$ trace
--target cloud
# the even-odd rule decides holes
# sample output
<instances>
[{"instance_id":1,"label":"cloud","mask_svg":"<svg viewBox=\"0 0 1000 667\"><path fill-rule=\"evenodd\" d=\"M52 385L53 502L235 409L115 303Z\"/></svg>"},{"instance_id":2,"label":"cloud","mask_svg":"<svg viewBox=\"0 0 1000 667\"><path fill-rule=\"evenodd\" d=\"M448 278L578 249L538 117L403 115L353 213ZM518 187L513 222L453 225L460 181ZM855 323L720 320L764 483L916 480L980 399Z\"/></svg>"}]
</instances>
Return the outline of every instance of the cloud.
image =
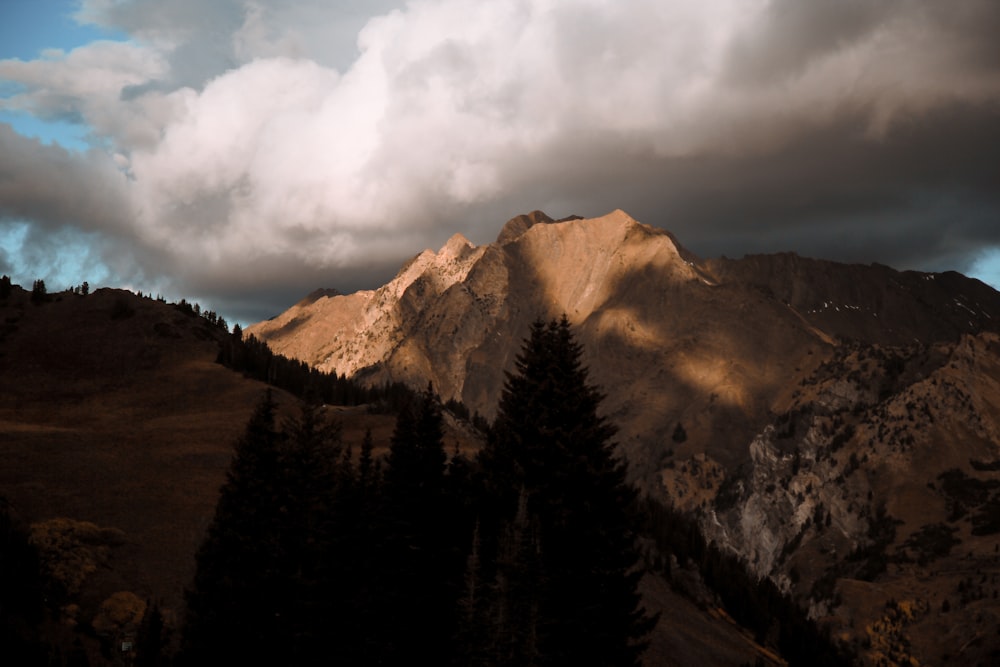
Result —
<instances>
[{"instance_id":1,"label":"cloud","mask_svg":"<svg viewBox=\"0 0 1000 667\"><path fill-rule=\"evenodd\" d=\"M0 61L0 77L20 87L0 107L25 109L44 117L77 119L91 128L95 149L82 155L25 140L0 126L0 217L35 221L42 229L73 228L96 234L134 260L133 275L169 277L179 291L242 306L255 294L268 294L270 311L321 284L352 290L385 277L403 258L461 231L480 243L492 239L504 218L533 208L588 215L623 207L644 221L668 227L699 253L786 250L925 268L969 268L983 247L1000 246L997 151L1000 68L994 43L1000 8L990 0L761 2L559 1L426 0L399 6L371 3L135 1L87 0L80 18L131 34L129 43L99 42L32 62ZM236 313L251 319L267 310Z\"/></svg>"},{"instance_id":2,"label":"cloud","mask_svg":"<svg viewBox=\"0 0 1000 667\"><path fill-rule=\"evenodd\" d=\"M6 124L0 124L0 219L23 219L46 231L72 227L85 231L106 231L126 235L130 234L129 200L126 179L102 153L94 150L85 154L72 153L56 145L45 145L34 139L27 139L16 133Z\"/></svg>"}]
</instances>

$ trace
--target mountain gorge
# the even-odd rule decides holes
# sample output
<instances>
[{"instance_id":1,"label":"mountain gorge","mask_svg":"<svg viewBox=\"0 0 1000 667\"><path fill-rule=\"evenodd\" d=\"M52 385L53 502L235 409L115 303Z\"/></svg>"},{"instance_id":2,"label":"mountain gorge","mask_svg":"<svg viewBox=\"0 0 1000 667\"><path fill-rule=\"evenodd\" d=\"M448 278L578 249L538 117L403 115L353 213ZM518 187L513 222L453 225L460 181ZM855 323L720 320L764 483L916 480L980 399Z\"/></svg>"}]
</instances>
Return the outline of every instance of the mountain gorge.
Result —
<instances>
[{"instance_id":1,"label":"mountain gorge","mask_svg":"<svg viewBox=\"0 0 1000 667\"><path fill-rule=\"evenodd\" d=\"M996 549L1000 508L1000 293L956 273L899 272L881 265L846 265L787 254L700 260L668 233L617 211L599 218L555 221L539 211L510 220L492 244L476 246L457 234L439 252L423 251L381 289L351 294L315 293L276 318L247 329L277 351L322 369L375 384L398 381L421 387L431 382L444 399L454 399L490 419L508 370L531 322L566 315L580 340L592 379L607 394L602 410L618 427L619 450L629 460L631 477L646 492L697 519L705 536L742 557L757 574L772 580L871 664L943 663L988 664L1000 655L1000 564Z\"/></svg>"}]
</instances>

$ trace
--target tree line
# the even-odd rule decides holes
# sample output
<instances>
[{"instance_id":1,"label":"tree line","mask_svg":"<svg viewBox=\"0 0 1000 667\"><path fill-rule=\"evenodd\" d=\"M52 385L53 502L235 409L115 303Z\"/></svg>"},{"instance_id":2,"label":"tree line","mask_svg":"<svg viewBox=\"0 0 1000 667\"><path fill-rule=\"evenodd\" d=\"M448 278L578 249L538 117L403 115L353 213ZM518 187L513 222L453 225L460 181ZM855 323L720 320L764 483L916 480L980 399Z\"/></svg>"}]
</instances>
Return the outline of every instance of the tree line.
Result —
<instances>
[{"instance_id":1,"label":"tree line","mask_svg":"<svg viewBox=\"0 0 1000 667\"><path fill-rule=\"evenodd\" d=\"M441 404L430 387L401 409L386 458L375 459L370 434L357 454L341 442L337 426L326 420L317 401L304 403L298 417L278 425L274 397L269 393L258 405L238 443L213 521L197 557L197 572L189 594L179 662L191 665L255 662L298 665L328 663L378 665L421 664L490 665L638 665L652 620L640 606L638 554L630 517L635 492L625 481L625 465L613 455L613 427L596 413L602 395L589 384L567 321L534 324L513 372L508 375L488 443L474 460L444 452Z\"/></svg>"},{"instance_id":2,"label":"tree line","mask_svg":"<svg viewBox=\"0 0 1000 667\"><path fill-rule=\"evenodd\" d=\"M811 667L830 667L852 665L852 657L833 641L828 633L809 620L802 608L789 596L781 592L769 578L754 576L738 556L705 539L695 519L667 506L657 499L646 496L640 502L641 533L652 541L655 547L651 567L669 577L672 562L696 568L703 582L717 597L720 604L735 621L752 632L757 643L777 650L790 665L807 665Z\"/></svg>"},{"instance_id":3,"label":"tree line","mask_svg":"<svg viewBox=\"0 0 1000 667\"><path fill-rule=\"evenodd\" d=\"M420 393L399 389L381 394L274 354L263 343L236 330L220 345L220 363L308 397L296 417L280 422L274 396L269 390L258 404L237 443L211 526L196 556L196 575L188 591L178 655L165 655L164 626L155 604L137 639L136 665L287 664L395 665L422 662L443 665L637 665L654 621L641 607L637 587L641 572L636 536L654 546L646 564L669 575L669 561L694 564L729 614L793 664L848 664L830 640L768 581L753 577L736 557L705 541L695 522L650 499L639 500L613 450L614 427L597 414L602 395L591 384L566 318L535 323L506 381L486 444L474 458L444 451L441 402L430 387ZM0 502L0 641L19 664L77 664L54 655L37 629L46 605L35 551ZM326 417L322 403L362 403L376 401L399 413L386 457L377 457L370 432L357 450L343 443L338 425Z\"/></svg>"},{"instance_id":4,"label":"tree line","mask_svg":"<svg viewBox=\"0 0 1000 667\"><path fill-rule=\"evenodd\" d=\"M410 387L401 383L390 383L369 387L345 376L321 371L302 361L291 359L272 351L266 343L252 335L245 335L237 323L231 335L221 342L217 362L246 376L284 390L297 396L309 396L314 400L331 405L370 405L376 410L387 412L396 412L413 400L415 393Z\"/></svg>"}]
</instances>

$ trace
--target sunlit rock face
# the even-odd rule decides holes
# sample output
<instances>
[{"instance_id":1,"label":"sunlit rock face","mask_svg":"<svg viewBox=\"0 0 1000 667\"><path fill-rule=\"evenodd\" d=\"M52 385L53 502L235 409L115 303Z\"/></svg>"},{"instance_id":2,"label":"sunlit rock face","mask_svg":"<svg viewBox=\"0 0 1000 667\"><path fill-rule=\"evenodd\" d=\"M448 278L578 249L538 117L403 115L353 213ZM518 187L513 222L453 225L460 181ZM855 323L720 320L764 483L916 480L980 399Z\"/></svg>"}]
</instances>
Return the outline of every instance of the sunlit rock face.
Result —
<instances>
[{"instance_id":1,"label":"sunlit rock face","mask_svg":"<svg viewBox=\"0 0 1000 667\"><path fill-rule=\"evenodd\" d=\"M829 357L843 340L891 343L916 340L931 341L995 327L990 313L1000 313L1000 297L982 284L955 274L900 273L883 266L844 265L802 258L789 254L703 262L682 247L667 231L638 222L619 209L599 218L555 221L540 211L508 220L494 243L477 247L458 234L436 252L425 250L406 264L392 281L377 290L307 299L277 317L248 329L278 351L328 371L376 382L401 381L423 388L430 381L444 399L455 398L487 417L493 414L504 379L532 321L566 315L576 328L593 381L608 395L603 408L620 428L618 439L630 459L633 476L658 486L667 450L677 459L703 452L729 470L748 458L750 441L789 399L796 383ZM687 437L678 443L671 438L679 422Z\"/></svg>"},{"instance_id":2,"label":"sunlit rock face","mask_svg":"<svg viewBox=\"0 0 1000 667\"><path fill-rule=\"evenodd\" d=\"M925 662L968 651L978 633L995 633L999 607L969 593L969 580L993 562L1000 512L1000 293L962 275L899 272L884 266L845 265L786 254L700 261L667 233L617 210L600 218L555 220L538 211L509 220L494 243L476 247L458 234L435 253L427 249L404 266L394 280L377 290L346 295L317 292L276 318L248 329L278 351L327 370L373 382L402 381L421 388L431 382L444 399L455 398L486 417L492 417L505 377L533 321L566 316L573 325L592 379L606 395L602 410L619 428L617 439L636 483L699 521L706 537L741 556L758 576L767 577L839 632L874 664L889 650ZM924 640L944 633L942 622L961 631L942 643ZM942 600L949 598L950 616L942 620Z\"/></svg>"},{"instance_id":3,"label":"sunlit rock face","mask_svg":"<svg viewBox=\"0 0 1000 667\"><path fill-rule=\"evenodd\" d=\"M566 315L575 326L593 380L608 395L603 408L620 428L618 439L632 460L633 475L646 477L658 469L664 446L679 421L687 428L687 441L675 444L679 451L711 450L726 463L742 457L737 447L799 360L811 355L817 359L828 344L784 305L755 289L723 285L665 231L639 223L620 210L599 218L556 221L539 212L514 218L505 225L495 243L477 247L456 235L439 252L424 251L404 266L394 280L377 290L301 303L274 319L251 327L249 332L268 341L275 350L332 372L363 377L372 382L403 381L421 387L430 381L443 398L457 398L485 416L493 415L504 377L533 321Z\"/></svg>"}]
</instances>

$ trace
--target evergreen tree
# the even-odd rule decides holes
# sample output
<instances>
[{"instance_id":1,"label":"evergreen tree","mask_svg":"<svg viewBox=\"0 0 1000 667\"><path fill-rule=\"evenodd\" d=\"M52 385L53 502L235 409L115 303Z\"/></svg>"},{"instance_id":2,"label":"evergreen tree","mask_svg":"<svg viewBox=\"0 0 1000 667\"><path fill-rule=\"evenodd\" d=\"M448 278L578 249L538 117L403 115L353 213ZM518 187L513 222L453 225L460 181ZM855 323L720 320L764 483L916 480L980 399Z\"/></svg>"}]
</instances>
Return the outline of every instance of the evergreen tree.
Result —
<instances>
[{"instance_id":1,"label":"evergreen tree","mask_svg":"<svg viewBox=\"0 0 1000 667\"><path fill-rule=\"evenodd\" d=\"M414 503L421 504L435 503L442 492L444 479L446 458L443 446L443 433L441 407L432 387L428 387L416 400L415 411L413 405L405 406L398 416L391 443L386 474L387 492L403 505L413 507Z\"/></svg>"},{"instance_id":2,"label":"evergreen tree","mask_svg":"<svg viewBox=\"0 0 1000 667\"><path fill-rule=\"evenodd\" d=\"M44 280L40 279L36 279L33 283L31 298L32 303L39 304L47 300L47 289Z\"/></svg>"},{"instance_id":3,"label":"evergreen tree","mask_svg":"<svg viewBox=\"0 0 1000 667\"><path fill-rule=\"evenodd\" d=\"M371 431L367 429L362 443L359 461L354 465L352 456L345 452L338 469L338 478L335 502L335 527L334 540L328 556L330 569L337 575L333 611L327 631L330 646L335 646L339 665L383 664L387 646L386 635L395 629L386 625L388 596L385 580L385 521L382 514L380 461L374 459Z\"/></svg>"},{"instance_id":4,"label":"evergreen tree","mask_svg":"<svg viewBox=\"0 0 1000 667\"><path fill-rule=\"evenodd\" d=\"M363 497L373 499L381 483L381 472L380 461L376 461L373 456L374 446L371 429L367 428L363 438L358 465L358 486Z\"/></svg>"},{"instance_id":5,"label":"evergreen tree","mask_svg":"<svg viewBox=\"0 0 1000 667\"><path fill-rule=\"evenodd\" d=\"M566 317L559 321L533 323L530 335L516 361L514 373L508 373L491 436L480 456L488 500L483 516L497 537L492 545L498 582L504 573L505 548L500 535L530 518L539 560L524 576L538 577L531 588L537 613L537 663L544 665L636 665L643 647L642 640L653 624L639 607L637 553L628 512L636 493L626 482L626 466L614 456L612 437L616 429L597 413L603 395L588 383L588 372L581 362L582 348L575 342ZM497 664L516 664L508 659Z\"/></svg>"},{"instance_id":6,"label":"evergreen tree","mask_svg":"<svg viewBox=\"0 0 1000 667\"><path fill-rule=\"evenodd\" d=\"M522 490L519 497L517 514L505 527L498 545L496 574L489 617L492 629L488 646L488 664L530 667L546 663L540 654L545 638L545 628L540 615L546 583L539 532L539 522L528 513L527 493Z\"/></svg>"},{"instance_id":7,"label":"evergreen tree","mask_svg":"<svg viewBox=\"0 0 1000 667\"><path fill-rule=\"evenodd\" d=\"M44 618L46 609L42 571L36 547L31 544L27 528L17 520L5 498L0 495L0 643L2 659L13 665L47 665L46 651L39 632L39 627Z\"/></svg>"},{"instance_id":8,"label":"evergreen tree","mask_svg":"<svg viewBox=\"0 0 1000 667\"><path fill-rule=\"evenodd\" d=\"M286 626L285 661L299 665L323 663L324 643L329 630L326 626L337 602L337 576L331 554L334 550L339 524L336 514L336 498L340 484L351 484L351 480L342 478L339 461L342 450L340 425L324 418L321 405L316 399L307 399L300 404L300 415L284 424L283 450L280 462L281 476L282 522L280 536L280 550L285 559L276 566L281 569L279 579L285 582L281 623Z\"/></svg>"},{"instance_id":9,"label":"evergreen tree","mask_svg":"<svg viewBox=\"0 0 1000 667\"><path fill-rule=\"evenodd\" d=\"M413 406L404 408L399 415L391 441L385 480L385 525L384 570L386 626L392 628L391 636L387 638L387 664L401 664L405 661L438 664L446 662L455 606L457 581L461 576L461 562L454 562L459 550L451 548L456 528L445 494L446 457L444 452L441 404L429 386Z\"/></svg>"},{"instance_id":10,"label":"evergreen tree","mask_svg":"<svg viewBox=\"0 0 1000 667\"><path fill-rule=\"evenodd\" d=\"M263 663L279 665L284 638L280 636L285 583L277 570L285 557L281 545L282 508L286 505L281 496L281 481L278 476L281 437L275 426L276 405L269 389L253 412L243 435L236 444L236 451L218 502L214 518L196 557L197 568L192 589L186 594L187 614L183 635L182 651L185 664L203 665Z\"/></svg>"},{"instance_id":11,"label":"evergreen tree","mask_svg":"<svg viewBox=\"0 0 1000 667\"><path fill-rule=\"evenodd\" d=\"M681 422L678 422L672 434L672 438L673 442L680 444L687 440L687 435L686 431Z\"/></svg>"},{"instance_id":12,"label":"evergreen tree","mask_svg":"<svg viewBox=\"0 0 1000 667\"><path fill-rule=\"evenodd\" d=\"M465 667L479 667L489 664L487 657L490 633L487 604L488 600L482 574L480 526L478 520L474 526L470 550L466 559L461 596L458 601L458 612L456 637L453 664Z\"/></svg>"},{"instance_id":13,"label":"evergreen tree","mask_svg":"<svg viewBox=\"0 0 1000 667\"><path fill-rule=\"evenodd\" d=\"M164 619L158 603L154 602L148 602L137 632L135 644L136 653L135 662L135 667L161 667L168 664L165 651L169 638L169 634L165 627Z\"/></svg>"}]
</instances>

